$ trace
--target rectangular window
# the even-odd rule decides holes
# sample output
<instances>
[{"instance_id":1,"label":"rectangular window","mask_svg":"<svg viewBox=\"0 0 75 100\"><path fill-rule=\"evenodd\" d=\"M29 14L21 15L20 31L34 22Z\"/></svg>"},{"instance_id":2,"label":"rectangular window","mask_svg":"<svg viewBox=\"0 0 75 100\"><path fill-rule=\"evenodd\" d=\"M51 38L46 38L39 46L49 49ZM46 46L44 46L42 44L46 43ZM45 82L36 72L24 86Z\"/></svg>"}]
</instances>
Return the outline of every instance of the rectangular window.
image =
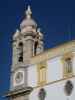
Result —
<instances>
[{"instance_id":1,"label":"rectangular window","mask_svg":"<svg viewBox=\"0 0 75 100\"><path fill-rule=\"evenodd\" d=\"M72 54L68 55L70 54L66 54L69 56L64 56L63 59L63 63L64 67L63 65L63 70L64 74L63 72L64 76L65 77L69 77L73 75L73 64L72 60L73 60Z\"/></svg>"},{"instance_id":2,"label":"rectangular window","mask_svg":"<svg viewBox=\"0 0 75 100\"><path fill-rule=\"evenodd\" d=\"M71 58L67 58L66 60L65 58L65 62L66 72L69 73L67 74L72 73L72 59Z\"/></svg>"},{"instance_id":3,"label":"rectangular window","mask_svg":"<svg viewBox=\"0 0 75 100\"><path fill-rule=\"evenodd\" d=\"M40 85L44 85L46 82L46 67L47 69L46 63L42 63L38 64L37 68L38 66L38 84Z\"/></svg>"}]
</instances>

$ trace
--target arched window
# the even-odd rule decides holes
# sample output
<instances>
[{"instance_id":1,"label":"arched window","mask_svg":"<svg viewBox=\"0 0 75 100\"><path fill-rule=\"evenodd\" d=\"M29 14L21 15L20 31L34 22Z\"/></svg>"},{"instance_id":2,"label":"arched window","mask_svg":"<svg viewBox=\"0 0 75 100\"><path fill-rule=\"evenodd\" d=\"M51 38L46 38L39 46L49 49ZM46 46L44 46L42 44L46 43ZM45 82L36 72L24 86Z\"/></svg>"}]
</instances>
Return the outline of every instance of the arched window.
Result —
<instances>
[{"instance_id":1,"label":"arched window","mask_svg":"<svg viewBox=\"0 0 75 100\"><path fill-rule=\"evenodd\" d=\"M63 62L63 70L64 74L63 72L64 77L68 77L73 75L73 54L72 53L69 53L65 54L62 60Z\"/></svg>"},{"instance_id":2,"label":"arched window","mask_svg":"<svg viewBox=\"0 0 75 100\"><path fill-rule=\"evenodd\" d=\"M47 67L46 62L43 62L39 63L37 67L38 67L38 85L44 85L46 82L46 73Z\"/></svg>"},{"instance_id":3,"label":"arched window","mask_svg":"<svg viewBox=\"0 0 75 100\"><path fill-rule=\"evenodd\" d=\"M34 56L36 56L37 50L38 43L37 40L34 44Z\"/></svg>"},{"instance_id":4,"label":"arched window","mask_svg":"<svg viewBox=\"0 0 75 100\"><path fill-rule=\"evenodd\" d=\"M19 50L18 59L19 62L23 62L23 43L21 41L18 46L19 49L17 50Z\"/></svg>"},{"instance_id":5,"label":"arched window","mask_svg":"<svg viewBox=\"0 0 75 100\"><path fill-rule=\"evenodd\" d=\"M66 71L67 73L71 73L72 71L72 59L70 58L66 58L65 61Z\"/></svg>"}]
</instances>

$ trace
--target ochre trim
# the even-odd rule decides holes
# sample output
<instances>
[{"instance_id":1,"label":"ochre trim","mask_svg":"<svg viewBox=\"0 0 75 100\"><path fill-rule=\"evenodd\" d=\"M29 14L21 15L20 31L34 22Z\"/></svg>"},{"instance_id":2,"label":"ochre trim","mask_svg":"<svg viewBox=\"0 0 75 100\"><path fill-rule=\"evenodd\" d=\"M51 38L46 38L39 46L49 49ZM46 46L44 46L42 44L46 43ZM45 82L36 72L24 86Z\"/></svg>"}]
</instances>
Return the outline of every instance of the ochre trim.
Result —
<instances>
[{"instance_id":1,"label":"ochre trim","mask_svg":"<svg viewBox=\"0 0 75 100\"><path fill-rule=\"evenodd\" d=\"M42 85L46 84L46 78L47 66L46 62L42 62L38 64L37 65L37 75L38 73L37 77L38 75L38 80L37 84L40 86L44 86ZM44 74L44 76L41 75ZM43 79L44 79L44 80L43 81Z\"/></svg>"},{"instance_id":2,"label":"ochre trim","mask_svg":"<svg viewBox=\"0 0 75 100\"><path fill-rule=\"evenodd\" d=\"M71 41L67 43L63 44L59 46L57 46L46 51L38 55L31 58L30 60L30 64L36 64L40 62L43 62L49 59L55 58L56 57L61 56L68 52L72 52L75 51L75 40Z\"/></svg>"},{"instance_id":3,"label":"ochre trim","mask_svg":"<svg viewBox=\"0 0 75 100\"><path fill-rule=\"evenodd\" d=\"M47 83L42 86L39 86L39 85L35 87L32 88L34 89L42 87L49 85L55 84L59 82L65 81L69 79L75 78L75 75L72 75L72 76L60 79L61 80L58 80L50 82Z\"/></svg>"},{"instance_id":4,"label":"ochre trim","mask_svg":"<svg viewBox=\"0 0 75 100\"><path fill-rule=\"evenodd\" d=\"M62 65L63 69L63 77L69 77L73 75L73 65L72 68L72 72L70 73L68 73L66 68L65 61L67 58L71 58L72 62L73 60L73 53L71 52L67 52L69 53L65 53L62 58L61 60L62 62L63 67Z\"/></svg>"}]
</instances>

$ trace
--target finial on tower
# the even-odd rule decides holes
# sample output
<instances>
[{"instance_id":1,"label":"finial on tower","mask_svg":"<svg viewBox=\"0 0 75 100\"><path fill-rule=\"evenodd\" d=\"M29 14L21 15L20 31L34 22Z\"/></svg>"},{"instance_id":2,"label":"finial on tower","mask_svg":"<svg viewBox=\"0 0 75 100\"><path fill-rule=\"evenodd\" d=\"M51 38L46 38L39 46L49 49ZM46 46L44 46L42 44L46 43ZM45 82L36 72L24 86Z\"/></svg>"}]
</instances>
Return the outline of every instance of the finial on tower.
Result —
<instances>
[{"instance_id":1,"label":"finial on tower","mask_svg":"<svg viewBox=\"0 0 75 100\"><path fill-rule=\"evenodd\" d=\"M38 28L37 31L40 37L41 35L42 37L41 29L42 28Z\"/></svg>"},{"instance_id":2,"label":"finial on tower","mask_svg":"<svg viewBox=\"0 0 75 100\"><path fill-rule=\"evenodd\" d=\"M16 33L19 33L19 31L20 30L16 29Z\"/></svg>"},{"instance_id":3,"label":"finial on tower","mask_svg":"<svg viewBox=\"0 0 75 100\"><path fill-rule=\"evenodd\" d=\"M16 39L19 35L20 32L17 28L16 31L13 36L13 39Z\"/></svg>"},{"instance_id":4,"label":"finial on tower","mask_svg":"<svg viewBox=\"0 0 75 100\"><path fill-rule=\"evenodd\" d=\"M26 11L26 16L27 18L31 18L32 12L29 4L28 7Z\"/></svg>"},{"instance_id":5,"label":"finial on tower","mask_svg":"<svg viewBox=\"0 0 75 100\"><path fill-rule=\"evenodd\" d=\"M37 32L39 36L39 39L43 39L43 35L41 31L41 28L39 28L38 27Z\"/></svg>"}]
</instances>

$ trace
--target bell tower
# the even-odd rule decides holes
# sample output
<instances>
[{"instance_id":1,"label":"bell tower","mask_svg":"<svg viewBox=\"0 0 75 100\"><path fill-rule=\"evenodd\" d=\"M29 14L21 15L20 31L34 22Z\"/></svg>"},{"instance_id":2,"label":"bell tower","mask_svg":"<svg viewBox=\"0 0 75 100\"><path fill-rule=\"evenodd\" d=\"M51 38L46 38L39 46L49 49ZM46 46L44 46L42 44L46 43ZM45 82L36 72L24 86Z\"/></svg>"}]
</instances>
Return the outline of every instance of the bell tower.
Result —
<instances>
[{"instance_id":1,"label":"bell tower","mask_svg":"<svg viewBox=\"0 0 75 100\"><path fill-rule=\"evenodd\" d=\"M31 91L32 91L32 87L29 87L27 83L27 78L28 74L27 69L28 68L30 63L30 59L34 56L35 56L40 53L43 52L44 49L43 44L43 35L40 31L40 29L38 29L37 24L32 17L32 12L30 7L29 5L25 13L26 15L24 19L23 20L20 25L20 29L19 30L17 29L13 36L12 49L12 62L11 69L10 84L10 90L8 94L7 95L8 98L9 96L10 100L28 100L28 96Z\"/></svg>"},{"instance_id":2,"label":"bell tower","mask_svg":"<svg viewBox=\"0 0 75 100\"><path fill-rule=\"evenodd\" d=\"M30 60L32 56L35 56L40 53L43 52L44 47L43 44L43 35L40 31L40 28L38 28L36 23L32 18L32 12L30 6L28 6L28 8L25 13L26 15L22 22L21 22L20 26L20 30L17 29L13 36L13 44L12 42L13 48L13 56L12 61L13 59L12 63L13 65L22 64L24 65L29 64L29 58Z\"/></svg>"}]
</instances>

